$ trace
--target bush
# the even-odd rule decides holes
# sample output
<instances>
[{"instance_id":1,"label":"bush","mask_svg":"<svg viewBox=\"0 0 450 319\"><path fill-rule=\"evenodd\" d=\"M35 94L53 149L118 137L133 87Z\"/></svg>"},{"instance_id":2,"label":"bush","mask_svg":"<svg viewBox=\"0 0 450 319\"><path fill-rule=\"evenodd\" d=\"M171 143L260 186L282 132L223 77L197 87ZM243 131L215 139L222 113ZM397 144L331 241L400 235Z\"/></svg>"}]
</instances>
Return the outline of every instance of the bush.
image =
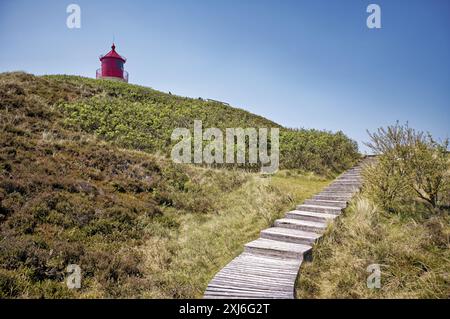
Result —
<instances>
[{"instance_id":1,"label":"bush","mask_svg":"<svg viewBox=\"0 0 450 319\"><path fill-rule=\"evenodd\" d=\"M358 144L350 139L341 132L334 133L316 130L297 129L283 129L280 133L280 164L282 169L301 169L327 175L332 175L343 171L353 166L360 156L358 152Z\"/></svg>"},{"instance_id":2,"label":"bush","mask_svg":"<svg viewBox=\"0 0 450 319\"><path fill-rule=\"evenodd\" d=\"M448 154L447 150L448 144L448 139L439 144L430 134L412 129L406 124L401 126L398 122L394 125L386 128L380 128L374 133L369 133L372 142L366 144L378 155L378 161L366 169L364 173L366 188L377 204L389 211L396 211L402 206L409 204L416 200L426 204L431 210L435 210L446 205L444 197L450 185Z\"/></svg>"}]
</instances>

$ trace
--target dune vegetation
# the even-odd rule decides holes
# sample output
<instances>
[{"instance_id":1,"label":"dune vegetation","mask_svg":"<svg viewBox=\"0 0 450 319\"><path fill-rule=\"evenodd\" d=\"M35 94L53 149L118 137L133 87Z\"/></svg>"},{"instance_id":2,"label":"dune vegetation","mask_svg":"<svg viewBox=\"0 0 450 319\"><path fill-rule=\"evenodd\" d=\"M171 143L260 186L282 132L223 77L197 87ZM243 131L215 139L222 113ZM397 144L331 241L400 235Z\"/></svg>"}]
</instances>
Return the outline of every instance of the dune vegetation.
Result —
<instances>
[{"instance_id":1,"label":"dune vegetation","mask_svg":"<svg viewBox=\"0 0 450 319\"><path fill-rule=\"evenodd\" d=\"M264 118L218 102L181 97L130 84L70 76L36 76L18 72L0 74L0 298L163 298L200 297L212 276L243 249L243 244L258 237L258 233L287 211L328 184L332 178L355 163L359 157L355 143L339 132L284 128ZM410 297L414 298L449 297L449 234L449 173L447 145L435 141L432 137L398 125L371 134L373 151L379 155L376 164L366 168L364 188L336 223L330 226L320 243L315 245L313 262L303 264L298 282L297 295L303 298L343 297L362 298ZM271 177L258 174L253 166L200 166L175 164L167 156L174 142L169 138L174 127L192 128L194 119L202 120L205 127L278 127L280 131L280 171ZM68 264L78 264L83 272L81 289L68 289L65 283ZM369 264L380 264L382 273L380 290L366 288L367 268Z\"/></svg>"},{"instance_id":2,"label":"dune vegetation","mask_svg":"<svg viewBox=\"0 0 450 319\"><path fill-rule=\"evenodd\" d=\"M269 120L219 103L180 97L133 85L65 76L36 77L26 73L5 73L0 75L0 298L50 298L159 297L163 298L200 297L208 282L216 272L241 251L244 243L257 237L259 231L296 204L328 184L329 178L351 165L359 156L353 142L340 133L284 129L291 140L283 156L296 159L281 165L287 168L270 177L261 176L250 169L233 167L214 168L174 164L167 156L171 128L178 125L189 126L194 118L202 119L208 125L220 127L231 126L280 127ZM65 283L68 264L78 264L82 271L82 289L68 289ZM342 160L321 150L320 145L340 149ZM305 155L304 159L295 156L296 151Z\"/></svg>"}]
</instances>

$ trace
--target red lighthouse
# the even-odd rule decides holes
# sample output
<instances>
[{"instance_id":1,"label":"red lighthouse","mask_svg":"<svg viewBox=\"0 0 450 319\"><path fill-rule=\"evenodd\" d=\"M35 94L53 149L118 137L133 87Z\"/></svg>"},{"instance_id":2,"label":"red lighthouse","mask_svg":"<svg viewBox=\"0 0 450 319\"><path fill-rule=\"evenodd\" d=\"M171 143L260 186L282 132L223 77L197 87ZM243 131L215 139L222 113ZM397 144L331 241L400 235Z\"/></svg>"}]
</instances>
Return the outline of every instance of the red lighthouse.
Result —
<instances>
[{"instance_id":1,"label":"red lighthouse","mask_svg":"<svg viewBox=\"0 0 450 319\"><path fill-rule=\"evenodd\" d=\"M124 69L124 64L126 61L125 57L123 57L116 52L114 42L111 48L112 50L105 55L101 55L100 58L101 64L101 68L96 71L96 78L102 78L113 79L128 82L128 73Z\"/></svg>"}]
</instances>

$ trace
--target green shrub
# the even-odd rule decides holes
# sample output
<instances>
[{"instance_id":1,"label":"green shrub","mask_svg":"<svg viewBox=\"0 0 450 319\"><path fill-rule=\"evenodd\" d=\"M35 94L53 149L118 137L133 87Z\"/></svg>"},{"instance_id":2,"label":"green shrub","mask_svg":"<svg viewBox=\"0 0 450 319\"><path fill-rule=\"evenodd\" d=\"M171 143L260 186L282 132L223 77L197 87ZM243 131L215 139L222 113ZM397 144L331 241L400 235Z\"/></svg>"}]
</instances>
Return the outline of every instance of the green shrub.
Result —
<instances>
[{"instance_id":1,"label":"green shrub","mask_svg":"<svg viewBox=\"0 0 450 319\"><path fill-rule=\"evenodd\" d=\"M444 197L450 186L448 147L448 139L439 144L430 134L412 129L406 124L401 126L398 122L394 125L386 128L380 128L374 133L368 133L372 141L367 144L378 156L378 161L366 168L364 174L366 188L377 204L389 211L400 210L400 206L411 204L417 200L427 205L432 211L446 205Z\"/></svg>"},{"instance_id":2,"label":"green shrub","mask_svg":"<svg viewBox=\"0 0 450 319\"><path fill-rule=\"evenodd\" d=\"M281 168L288 169L302 169L307 171L311 171L325 175L332 175L343 171L351 167L359 158L358 148L356 142L352 141L341 132L333 133L325 131L300 129L291 129L293 130L282 129L280 135L280 162Z\"/></svg>"}]
</instances>

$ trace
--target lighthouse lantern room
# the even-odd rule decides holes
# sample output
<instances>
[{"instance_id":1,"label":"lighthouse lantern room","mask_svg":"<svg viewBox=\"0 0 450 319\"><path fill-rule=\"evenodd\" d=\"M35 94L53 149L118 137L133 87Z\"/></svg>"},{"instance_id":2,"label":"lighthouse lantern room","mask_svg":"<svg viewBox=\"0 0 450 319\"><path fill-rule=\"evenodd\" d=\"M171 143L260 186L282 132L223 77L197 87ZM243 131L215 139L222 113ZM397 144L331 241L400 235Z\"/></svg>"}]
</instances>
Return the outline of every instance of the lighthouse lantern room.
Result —
<instances>
[{"instance_id":1,"label":"lighthouse lantern room","mask_svg":"<svg viewBox=\"0 0 450 319\"><path fill-rule=\"evenodd\" d=\"M128 73L124 69L124 65L126 61L126 58L120 55L115 51L115 46L113 42L111 49L113 49L106 54L100 56L101 68L97 70L96 74L96 78L104 78L117 80L121 81L128 82Z\"/></svg>"}]
</instances>

